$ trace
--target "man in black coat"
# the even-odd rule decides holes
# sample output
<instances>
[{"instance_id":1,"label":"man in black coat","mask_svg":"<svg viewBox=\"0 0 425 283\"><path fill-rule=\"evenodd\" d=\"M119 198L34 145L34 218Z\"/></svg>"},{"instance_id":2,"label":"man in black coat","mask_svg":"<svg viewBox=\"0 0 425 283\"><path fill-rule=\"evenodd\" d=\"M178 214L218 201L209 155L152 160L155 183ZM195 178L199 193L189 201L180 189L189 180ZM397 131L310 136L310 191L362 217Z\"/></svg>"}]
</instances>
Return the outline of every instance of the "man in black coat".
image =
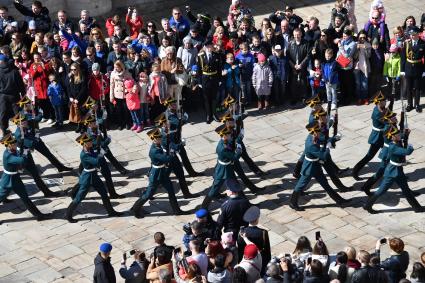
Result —
<instances>
[{"instance_id":1,"label":"man in black coat","mask_svg":"<svg viewBox=\"0 0 425 283\"><path fill-rule=\"evenodd\" d=\"M227 179L225 184L227 189L226 192L229 198L223 203L220 209L220 213L218 217L217 222L219 229L225 232L233 232L233 239L236 240L239 232L240 227L247 226L248 222L244 221L243 216L248 209L251 205L246 197L243 193L243 189L242 188L236 179Z\"/></svg>"},{"instance_id":2,"label":"man in black coat","mask_svg":"<svg viewBox=\"0 0 425 283\"><path fill-rule=\"evenodd\" d=\"M241 233L243 233L250 241L256 245L261 254L262 258L262 265L261 274L263 277L266 272L267 266L271 259L271 252L268 231L257 226L259 222L260 214L260 209L256 206L252 206L244 213L243 220L249 223L249 226L241 229ZM239 252L239 258L243 258L243 253L246 243L239 233L238 237L237 244Z\"/></svg>"},{"instance_id":3,"label":"man in black coat","mask_svg":"<svg viewBox=\"0 0 425 283\"><path fill-rule=\"evenodd\" d=\"M22 78L19 73L19 71L8 63L8 58L4 55L0 53L0 114L1 130L4 136L9 126L9 118L17 114L19 109L17 103L20 99L20 95L25 95L25 87ZM14 115L11 115L11 109Z\"/></svg>"},{"instance_id":4,"label":"man in black coat","mask_svg":"<svg viewBox=\"0 0 425 283\"><path fill-rule=\"evenodd\" d=\"M104 243L100 245L99 252L94 260L95 267L94 271L93 280L94 283L115 283L116 279L114 269L111 263L110 253L112 249L112 245L108 243Z\"/></svg>"}]
</instances>

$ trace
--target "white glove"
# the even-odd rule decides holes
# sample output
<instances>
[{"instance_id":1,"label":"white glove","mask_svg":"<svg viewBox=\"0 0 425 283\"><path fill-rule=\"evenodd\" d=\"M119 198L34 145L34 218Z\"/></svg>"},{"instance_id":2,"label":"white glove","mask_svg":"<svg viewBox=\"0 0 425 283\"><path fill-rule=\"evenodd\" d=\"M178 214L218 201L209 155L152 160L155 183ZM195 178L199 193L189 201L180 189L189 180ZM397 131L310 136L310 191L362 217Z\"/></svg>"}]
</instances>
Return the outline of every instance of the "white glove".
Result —
<instances>
[{"instance_id":1,"label":"white glove","mask_svg":"<svg viewBox=\"0 0 425 283\"><path fill-rule=\"evenodd\" d=\"M202 89L202 85L200 84L198 84L198 87Z\"/></svg>"},{"instance_id":2,"label":"white glove","mask_svg":"<svg viewBox=\"0 0 425 283\"><path fill-rule=\"evenodd\" d=\"M425 72L423 72L422 75L422 77L425 77Z\"/></svg>"},{"instance_id":3,"label":"white glove","mask_svg":"<svg viewBox=\"0 0 425 283\"><path fill-rule=\"evenodd\" d=\"M73 98L69 98L70 102L73 102L75 100Z\"/></svg>"},{"instance_id":4,"label":"white glove","mask_svg":"<svg viewBox=\"0 0 425 283\"><path fill-rule=\"evenodd\" d=\"M241 144L236 144L236 149L242 151L242 147Z\"/></svg>"},{"instance_id":5,"label":"white glove","mask_svg":"<svg viewBox=\"0 0 425 283\"><path fill-rule=\"evenodd\" d=\"M328 142L326 146L327 149L334 149L334 148L331 142Z\"/></svg>"},{"instance_id":6,"label":"white glove","mask_svg":"<svg viewBox=\"0 0 425 283\"><path fill-rule=\"evenodd\" d=\"M37 132L36 131L35 136L38 140L40 138L40 134L41 133Z\"/></svg>"},{"instance_id":7,"label":"white glove","mask_svg":"<svg viewBox=\"0 0 425 283\"><path fill-rule=\"evenodd\" d=\"M400 76L405 76L405 72L400 72Z\"/></svg>"},{"instance_id":8,"label":"white glove","mask_svg":"<svg viewBox=\"0 0 425 283\"><path fill-rule=\"evenodd\" d=\"M23 155L27 156L28 155L29 149L27 148L26 147L23 151Z\"/></svg>"},{"instance_id":9,"label":"white glove","mask_svg":"<svg viewBox=\"0 0 425 283\"><path fill-rule=\"evenodd\" d=\"M186 141L183 137L181 140L181 145L184 146L186 145Z\"/></svg>"},{"instance_id":10,"label":"white glove","mask_svg":"<svg viewBox=\"0 0 425 283\"><path fill-rule=\"evenodd\" d=\"M240 135L243 139L244 135L244 129L243 127L240 131Z\"/></svg>"},{"instance_id":11,"label":"white glove","mask_svg":"<svg viewBox=\"0 0 425 283\"><path fill-rule=\"evenodd\" d=\"M102 114L102 119L105 120L107 119L107 112L105 109Z\"/></svg>"},{"instance_id":12,"label":"white glove","mask_svg":"<svg viewBox=\"0 0 425 283\"><path fill-rule=\"evenodd\" d=\"M175 154L175 150L171 148L169 151L169 154L172 156L176 155Z\"/></svg>"},{"instance_id":13,"label":"white glove","mask_svg":"<svg viewBox=\"0 0 425 283\"><path fill-rule=\"evenodd\" d=\"M184 120L188 120L189 116L187 112L184 112L183 116Z\"/></svg>"},{"instance_id":14,"label":"white glove","mask_svg":"<svg viewBox=\"0 0 425 283\"><path fill-rule=\"evenodd\" d=\"M103 148L101 148L99 154L100 157L103 157L106 152L105 151Z\"/></svg>"}]
</instances>

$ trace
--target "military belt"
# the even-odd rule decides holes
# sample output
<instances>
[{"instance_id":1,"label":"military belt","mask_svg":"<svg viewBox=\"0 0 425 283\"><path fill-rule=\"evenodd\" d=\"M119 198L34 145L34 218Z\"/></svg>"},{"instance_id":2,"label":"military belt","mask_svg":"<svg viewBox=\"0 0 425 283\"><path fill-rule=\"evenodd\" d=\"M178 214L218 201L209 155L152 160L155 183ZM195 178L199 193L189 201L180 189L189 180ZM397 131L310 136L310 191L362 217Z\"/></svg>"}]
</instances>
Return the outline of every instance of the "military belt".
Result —
<instances>
[{"instance_id":1,"label":"military belt","mask_svg":"<svg viewBox=\"0 0 425 283\"><path fill-rule=\"evenodd\" d=\"M306 156L305 155L305 160L312 162L316 162L319 161L319 158L312 158L314 159L309 158Z\"/></svg>"},{"instance_id":2,"label":"military belt","mask_svg":"<svg viewBox=\"0 0 425 283\"><path fill-rule=\"evenodd\" d=\"M403 163L398 163L391 160L390 159L390 163L395 166L400 167L404 165Z\"/></svg>"},{"instance_id":3,"label":"military belt","mask_svg":"<svg viewBox=\"0 0 425 283\"><path fill-rule=\"evenodd\" d=\"M389 147L389 144L385 143L384 142L384 147Z\"/></svg>"},{"instance_id":4,"label":"military belt","mask_svg":"<svg viewBox=\"0 0 425 283\"><path fill-rule=\"evenodd\" d=\"M384 129L377 128L373 126L372 125L372 130L380 132L384 130Z\"/></svg>"},{"instance_id":5,"label":"military belt","mask_svg":"<svg viewBox=\"0 0 425 283\"><path fill-rule=\"evenodd\" d=\"M229 165L234 163L232 161L224 162L220 160L218 160L218 162L221 166L222 165L226 166Z\"/></svg>"},{"instance_id":6,"label":"military belt","mask_svg":"<svg viewBox=\"0 0 425 283\"><path fill-rule=\"evenodd\" d=\"M407 58L407 62L412 63L410 64L421 63L421 62L420 58L419 60L412 60Z\"/></svg>"},{"instance_id":7,"label":"military belt","mask_svg":"<svg viewBox=\"0 0 425 283\"><path fill-rule=\"evenodd\" d=\"M8 171L4 169L3 168L3 172L8 175L14 175L18 174L18 171L12 172L13 171Z\"/></svg>"},{"instance_id":8,"label":"military belt","mask_svg":"<svg viewBox=\"0 0 425 283\"><path fill-rule=\"evenodd\" d=\"M89 169L84 168L83 170L86 172L90 172L88 173L93 172L97 171L97 168L93 168Z\"/></svg>"},{"instance_id":9,"label":"military belt","mask_svg":"<svg viewBox=\"0 0 425 283\"><path fill-rule=\"evenodd\" d=\"M165 166L165 164L160 165L156 165L152 164L152 167L156 169L164 168Z\"/></svg>"},{"instance_id":10,"label":"military belt","mask_svg":"<svg viewBox=\"0 0 425 283\"><path fill-rule=\"evenodd\" d=\"M217 74L217 71L213 72L204 72L201 74L208 76L212 76Z\"/></svg>"}]
</instances>

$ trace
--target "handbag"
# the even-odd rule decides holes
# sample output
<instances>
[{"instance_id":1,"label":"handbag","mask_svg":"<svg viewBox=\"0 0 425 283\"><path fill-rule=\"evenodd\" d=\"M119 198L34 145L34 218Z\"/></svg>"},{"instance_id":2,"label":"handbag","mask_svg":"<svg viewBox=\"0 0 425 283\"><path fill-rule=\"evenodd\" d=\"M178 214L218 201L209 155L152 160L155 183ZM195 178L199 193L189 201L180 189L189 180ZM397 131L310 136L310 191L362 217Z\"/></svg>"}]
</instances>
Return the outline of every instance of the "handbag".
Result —
<instances>
[{"instance_id":1,"label":"handbag","mask_svg":"<svg viewBox=\"0 0 425 283\"><path fill-rule=\"evenodd\" d=\"M71 103L71 105L69 113L69 121L75 123L80 123L81 121L81 115L80 111L78 107L78 104L74 103Z\"/></svg>"},{"instance_id":2,"label":"handbag","mask_svg":"<svg viewBox=\"0 0 425 283\"><path fill-rule=\"evenodd\" d=\"M336 59L336 61L340 66L342 68L346 68L350 65L351 61L351 59L347 57L342 54L339 54Z\"/></svg>"}]
</instances>

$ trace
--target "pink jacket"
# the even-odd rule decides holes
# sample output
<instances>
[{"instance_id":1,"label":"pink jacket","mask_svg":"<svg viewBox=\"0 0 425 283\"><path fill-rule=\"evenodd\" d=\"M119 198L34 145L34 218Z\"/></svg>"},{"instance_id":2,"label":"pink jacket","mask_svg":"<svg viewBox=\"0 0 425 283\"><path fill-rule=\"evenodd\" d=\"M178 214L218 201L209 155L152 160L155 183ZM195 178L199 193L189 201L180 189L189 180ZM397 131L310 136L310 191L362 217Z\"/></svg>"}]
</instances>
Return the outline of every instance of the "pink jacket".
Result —
<instances>
[{"instance_id":1,"label":"pink jacket","mask_svg":"<svg viewBox=\"0 0 425 283\"><path fill-rule=\"evenodd\" d=\"M133 91L133 89L127 90L126 91L126 100L127 108L131 111L140 109L140 102L139 93L139 89L137 84L133 85L136 87L136 91Z\"/></svg>"}]
</instances>

